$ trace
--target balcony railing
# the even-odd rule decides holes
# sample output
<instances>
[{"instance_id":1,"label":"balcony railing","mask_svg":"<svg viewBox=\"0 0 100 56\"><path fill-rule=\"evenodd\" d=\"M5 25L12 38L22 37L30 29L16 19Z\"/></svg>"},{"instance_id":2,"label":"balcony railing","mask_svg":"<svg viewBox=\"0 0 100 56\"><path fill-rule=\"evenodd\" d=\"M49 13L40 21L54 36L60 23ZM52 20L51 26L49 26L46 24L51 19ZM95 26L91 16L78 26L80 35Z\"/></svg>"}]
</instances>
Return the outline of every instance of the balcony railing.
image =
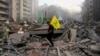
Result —
<instances>
[{"instance_id":1,"label":"balcony railing","mask_svg":"<svg viewBox=\"0 0 100 56\"><path fill-rule=\"evenodd\" d=\"M8 10L8 8L0 6L0 10L4 11Z\"/></svg>"},{"instance_id":2,"label":"balcony railing","mask_svg":"<svg viewBox=\"0 0 100 56\"><path fill-rule=\"evenodd\" d=\"M24 0L24 3L27 4L31 4L31 1L27 0Z\"/></svg>"},{"instance_id":3,"label":"balcony railing","mask_svg":"<svg viewBox=\"0 0 100 56\"><path fill-rule=\"evenodd\" d=\"M24 8L24 10L23 10L25 14L30 14L31 12L31 10L29 9Z\"/></svg>"},{"instance_id":4,"label":"balcony railing","mask_svg":"<svg viewBox=\"0 0 100 56\"><path fill-rule=\"evenodd\" d=\"M24 2L23 6L29 8L31 8L31 5L29 4L25 4Z\"/></svg>"},{"instance_id":5,"label":"balcony railing","mask_svg":"<svg viewBox=\"0 0 100 56\"><path fill-rule=\"evenodd\" d=\"M8 14L4 14L0 13L0 16L4 17L8 17Z\"/></svg>"},{"instance_id":6,"label":"balcony railing","mask_svg":"<svg viewBox=\"0 0 100 56\"><path fill-rule=\"evenodd\" d=\"M28 12L24 12L23 15L26 16L30 16L32 14Z\"/></svg>"},{"instance_id":7,"label":"balcony railing","mask_svg":"<svg viewBox=\"0 0 100 56\"><path fill-rule=\"evenodd\" d=\"M24 9L23 7L24 11L31 12L31 8L24 7Z\"/></svg>"},{"instance_id":8,"label":"balcony railing","mask_svg":"<svg viewBox=\"0 0 100 56\"><path fill-rule=\"evenodd\" d=\"M0 14L8 14L8 12L4 11L0 11Z\"/></svg>"},{"instance_id":9,"label":"balcony railing","mask_svg":"<svg viewBox=\"0 0 100 56\"><path fill-rule=\"evenodd\" d=\"M2 0L0 1L7 2L8 2L8 0Z\"/></svg>"},{"instance_id":10,"label":"balcony railing","mask_svg":"<svg viewBox=\"0 0 100 56\"><path fill-rule=\"evenodd\" d=\"M7 4L8 6L8 0L0 0L0 3Z\"/></svg>"},{"instance_id":11,"label":"balcony railing","mask_svg":"<svg viewBox=\"0 0 100 56\"><path fill-rule=\"evenodd\" d=\"M0 3L0 7L8 8L8 6Z\"/></svg>"}]
</instances>

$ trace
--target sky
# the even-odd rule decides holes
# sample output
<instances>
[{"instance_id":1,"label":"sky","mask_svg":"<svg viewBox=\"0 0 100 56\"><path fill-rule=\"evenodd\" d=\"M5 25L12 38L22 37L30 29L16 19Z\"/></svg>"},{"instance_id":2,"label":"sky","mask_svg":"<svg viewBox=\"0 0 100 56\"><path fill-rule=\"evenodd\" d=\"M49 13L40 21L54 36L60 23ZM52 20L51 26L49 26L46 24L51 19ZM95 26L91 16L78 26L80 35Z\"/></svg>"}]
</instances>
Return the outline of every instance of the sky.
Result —
<instances>
[{"instance_id":1,"label":"sky","mask_svg":"<svg viewBox=\"0 0 100 56\"><path fill-rule=\"evenodd\" d=\"M59 6L64 9L66 9L70 12L81 12L81 8L82 4L85 0L39 0L39 6L46 4L51 5L55 5Z\"/></svg>"}]
</instances>

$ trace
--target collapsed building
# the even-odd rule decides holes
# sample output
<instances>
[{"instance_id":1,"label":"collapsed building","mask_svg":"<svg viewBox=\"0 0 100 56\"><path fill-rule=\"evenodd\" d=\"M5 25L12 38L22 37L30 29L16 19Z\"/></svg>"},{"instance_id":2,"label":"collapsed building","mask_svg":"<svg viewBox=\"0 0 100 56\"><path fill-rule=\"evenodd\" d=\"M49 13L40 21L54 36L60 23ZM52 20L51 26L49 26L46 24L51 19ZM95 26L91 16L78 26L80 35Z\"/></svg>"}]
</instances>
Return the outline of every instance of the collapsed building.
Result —
<instances>
[{"instance_id":1,"label":"collapsed building","mask_svg":"<svg viewBox=\"0 0 100 56\"><path fill-rule=\"evenodd\" d=\"M48 44L49 44L47 40L43 37L46 37L42 35L45 35L47 27L46 25L38 27L39 28L30 28L33 30L29 31L30 29L29 30L28 28L26 32L21 32L22 30L21 28L20 32L17 32L9 33L4 40L4 44L2 46L3 51L2 56L17 56L15 55L20 56L100 56L100 41L99 37L100 37L99 35L100 33L97 27L99 26L86 26L86 24L81 24L76 22L70 21L72 22L66 22L61 26L65 26L58 30L55 30L55 35L57 35L58 34L59 36L54 36L57 37L53 39L54 45L54 47L49 47ZM60 35L59 34L60 33Z\"/></svg>"}]
</instances>

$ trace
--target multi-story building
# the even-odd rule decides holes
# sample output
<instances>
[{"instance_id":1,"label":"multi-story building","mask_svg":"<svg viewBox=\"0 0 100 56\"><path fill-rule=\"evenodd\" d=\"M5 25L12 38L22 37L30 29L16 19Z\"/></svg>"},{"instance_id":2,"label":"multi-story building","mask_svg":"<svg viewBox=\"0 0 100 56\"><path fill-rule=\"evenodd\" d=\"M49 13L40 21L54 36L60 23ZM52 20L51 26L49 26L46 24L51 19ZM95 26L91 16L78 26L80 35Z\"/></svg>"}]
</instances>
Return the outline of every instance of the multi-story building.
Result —
<instances>
[{"instance_id":1,"label":"multi-story building","mask_svg":"<svg viewBox=\"0 0 100 56\"><path fill-rule=\"evenodd\" d=\"M85 0L85 2L83 4L82 10L83 8L82 15L83 21L87 22L88 21L92 18L94 18L92 16L93 12L92 11L93 7L92 4L92 0Z\"/></svg>"},{"instance_id":2,"label":"multi-story building","mask_svg":"<svg viewBox=\"0 0 100 56\"><path fill-rule=\"evenodd\" d=\"M32 0L32 19L37 21L38 19L39 21L38 17L39 19L39 15L38 12L39 14L38 5L38 0Z\"/></svg>"},{"instance_id":3,"label":"multi-story building","mask_svg":"<svg viewBox=\"0 0 100 56\"><path fill-rule=\"evenodd\" d=\"M32 18L32 0L15 0L17 1L16 4L17 2L16 6L17 4L16 10L17 8L17 17L18 21L21 20L31 20Z\"/></svg>"},{"instance_id":4,"label":"multi-story building","mask_svg":"<svg viewBox=\"0 0 100 56\"><path fill-rule=\"evenodd\" d=\"M17 2L13 4L16 4L16 5L14 5L14 8L16 7L16 9L14 9L16 12L15 13L18 13L16 14L17 15L17 20L19 22L21 20L22 21L23 20L33 21L34 19L36 20L38 18L38 0L17 0L16 1L14 0L14 2ZM17 5L17 6L16 6ZM16 17L16 16L15 16Z\"/></svg>"},{"instance_id":5,"label":"multi-story building","mask_svg":"<svg viewBox=\"0 0 100 56\"><path fill-rule=\"evenodd\" d=\"M93 20L98 21L100 21L100 0L93 0Z\"/></svg>"},{"instance_id":6,"label":"multi-story building","mask_svg":"<svg viewBox=\"0 0 100 56\"><path fill-rule=\"evenodd\" d=\"M20 7L21 9L20 13L21 12L20 14L24 17L21 17L21 19L28 20L32 18L32 12L31 14L32 10L32 0L23 0L23 2L19 3L23 5L20 5L23 7ZM22 4L22 3L23 3L24 4Z\"/></svg>"},{"instance_id":7,"label":"multi-story building","mask_svg":"<svg viewBox=\"0 0 100 56\"><path fill-rule=\"evenodd\" d=\"M18 13L17 8L17 0L9 0L9 9L10 17L14 20L12 21L17 21L17 11Z\"/></svg>"},{"instance_id":8,"label":"multi-story building","mask_svg":"<svg viewBox=\"0 0 100 56\"><path fill-rule=\"evenodd\" d=\"M19 21L17 22L25 20L32 21L33 19L37 19L38 15L37 17L38 13L37 14L38 8L37 10L38 6L38 1L36 0L0 0L0 18L11 19L15 20L13 21Z\"/></svg>"},{"instance_id":9,"label":"multi-story building","mask_svg":"<svg viewBox=\"0 0 100 56\"><path fill-rule=\"evenodd\" d=\"M9 9L9 2L8 4L9 0L0 0L0 20L4 20L7 19L8 21Z\"/></svg>"},{"instance_id":10,"label":"multi-story building","mask_svg":"<svg viewBox=\"0 0 100 56\"><path fill-rule=\"evenodd\" d=\"M85 0L85 1L82 8L83 10L82 14L84 15L82 15L83 21L87 22L100 21L100 11L99 13L100 7L100 0Z\"/></svg>"}]
</instances>

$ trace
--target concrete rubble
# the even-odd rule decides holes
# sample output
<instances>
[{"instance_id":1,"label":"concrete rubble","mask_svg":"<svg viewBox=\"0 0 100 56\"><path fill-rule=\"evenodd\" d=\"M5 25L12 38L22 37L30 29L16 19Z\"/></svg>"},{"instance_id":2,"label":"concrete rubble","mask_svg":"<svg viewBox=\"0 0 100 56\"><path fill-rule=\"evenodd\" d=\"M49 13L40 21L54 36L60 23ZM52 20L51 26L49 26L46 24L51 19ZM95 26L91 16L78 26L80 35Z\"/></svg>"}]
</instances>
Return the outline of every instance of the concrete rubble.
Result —
<instances>
[{"instance_id":1,"label":"concrete rubble","mask_svg":"<svg viewBox=\"0 0 100 56\"><path fill-rule=\"evenodd\" d=\"M41 37L37 35L30 35L30 33L29 32L19 33L16 32L9 35L10 41L11 39L11 44L20 54L20 55L17 53L16 52L14 49L9 47L7 43L5 43L4 48L3 46L4 50L3 56L8 56L6 55L13 56L100 56L100 40L99 36L100 38L99 34L98 36L94 29L95 28L91 27L93 28L82 25L82 26L78 25L78 23L75 23L75 24L72 22L68 23L70 24L64 24L65 28L65 32L62 33L62 35L54 39L56 40L53 40L54 44L54 47L48 47L49 45L46 39L45 38L41 38L45 36L41 36ZM18 30L20 29L18 28L20 27L14 27L17 28L19 29L16 29L14 30ZM27 30L28 32L29 28L27 28ZM26 26L25 24L26 28L27 26L29 27L28 25ZM9 52L8 54L8 50L9 48Z\"/></svg>"}]
</instances>

